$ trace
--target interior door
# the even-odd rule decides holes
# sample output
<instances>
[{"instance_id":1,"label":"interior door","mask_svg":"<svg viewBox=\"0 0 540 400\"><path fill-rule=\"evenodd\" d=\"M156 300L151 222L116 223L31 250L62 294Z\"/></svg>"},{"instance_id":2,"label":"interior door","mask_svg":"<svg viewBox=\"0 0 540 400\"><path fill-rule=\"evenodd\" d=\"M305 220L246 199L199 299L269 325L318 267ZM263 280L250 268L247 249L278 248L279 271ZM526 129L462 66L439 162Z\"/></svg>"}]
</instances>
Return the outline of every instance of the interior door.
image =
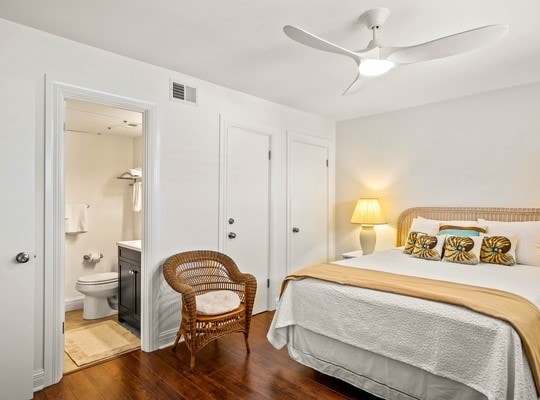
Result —
<instances>
[{"instance_id":1,"label":"interior door","mask_svg":"<svg viewBox=\"0 0 540 400\"><path fill-rule=\"evenodd\" d=\"M290 140L289 145L289 243L289 271L293 271L305 266L328 261L328 167L327 163L328 157L328 147L297 140Z\"/></svg>"},{"instance_id":2,"label":"interior door","mask_svg":"<svg viewBox=\"0 0 540 400\"><path fill-rule=\"evenodd\" d=\"M34 201L35 129L34 125L35 115L35 90L32 83L3 76L0 76L0 108L1 134L0 157L0 213L1 217L0 242L0 319L1 323L0 336L0 397L7 399L31 399L33 394L34 330L34 278L35 206Z\"/></svg>"},{"instance_id":3,"label":"interior door","mask_svg":"<svg viewBox=\"0 0 540 400\"><path fill-rule=\"evenodd\" d=\"M269 270L270 206L270 162L269 158L270 144L270 137L267 133L247 128L225 124L225 180L224 201L225 205L222 217L222 250L234 260L242 271L253 274L257 280L257 293L254 306L254 313L262 312L267 310L267 282Z\"/></svg>"}]
</instances>

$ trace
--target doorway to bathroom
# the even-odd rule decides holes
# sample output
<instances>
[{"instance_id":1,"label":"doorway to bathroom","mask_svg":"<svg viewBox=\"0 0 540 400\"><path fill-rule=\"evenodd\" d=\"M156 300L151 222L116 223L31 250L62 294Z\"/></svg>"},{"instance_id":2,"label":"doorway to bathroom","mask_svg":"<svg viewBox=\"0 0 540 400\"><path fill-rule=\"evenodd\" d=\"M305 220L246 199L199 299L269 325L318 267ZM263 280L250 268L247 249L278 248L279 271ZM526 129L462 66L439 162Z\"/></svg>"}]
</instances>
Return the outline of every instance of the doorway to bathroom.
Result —
<instances>
[{"instance_id":1,"label":"doorway to bathroom","mask_svg":"<svg viewBox=\"0 0 540 400\"><path fill-rule=\"evenodd\" d=\"M141 278L141 240L143 232L142 180L143 172L143 113L82 100L66 99L65 107L64 182L65 237L64 248L64 281L65 315L64 374L98 363L120 354L140 348Z\"/></svg>"},{"instance_id":2,"label":"doorway to bathroom","mask_svg":"<svg viewBox=\"0 0 540 400\"><path fill-rule=\"evenodd\" d=\"M65 147L66 137L65 126L68 100L76 100L142 113L142 224L140 273L127 275L139 277L140 286L140 345L142 351L152 351L158 348L158 338L155 332L156 290L154 279L159 263L156 252L157 220L156 216L157 194L156 185L158 174L158 137L156 111L157 104L143 100L61 82L45 75L45 167L44 222L42 228L44 235L43 246L44 250L43 271L44 315L42 320L36 322L36 327L43 326L43 369L38 375L34 375L34 387L53 385L62 379L65 356L65 275L65 220L66 213L65 206ZM99 249L85 248L92 253L100 253ZM117 183L123 182L129 185L130 180L116 180ZM113 174L114 180L119 175ZM90 203L88 210L93 210ZM93 222L89 220L89 228Z\"/></svg>"}]
</instances>

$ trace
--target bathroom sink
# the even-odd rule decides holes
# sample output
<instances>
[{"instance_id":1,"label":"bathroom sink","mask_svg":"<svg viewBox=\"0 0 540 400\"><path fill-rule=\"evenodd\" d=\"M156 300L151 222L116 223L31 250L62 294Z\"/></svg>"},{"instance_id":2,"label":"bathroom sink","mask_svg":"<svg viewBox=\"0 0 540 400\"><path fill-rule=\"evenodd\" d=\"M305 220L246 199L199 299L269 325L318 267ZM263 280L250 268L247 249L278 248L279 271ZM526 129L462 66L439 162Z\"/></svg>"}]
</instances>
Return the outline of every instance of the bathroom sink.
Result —
<instances>
[{"instance_id":1,"label":"bathroom sink","mask_svg":"<svg viewBox=\"0 0 540 400\"><path fill-rule=\"evenodd\" d=\"M129 241L118 241L117 244L118 246L137 251L141 252L141 240L131 240Z\"/></svg>"}]
</instances>

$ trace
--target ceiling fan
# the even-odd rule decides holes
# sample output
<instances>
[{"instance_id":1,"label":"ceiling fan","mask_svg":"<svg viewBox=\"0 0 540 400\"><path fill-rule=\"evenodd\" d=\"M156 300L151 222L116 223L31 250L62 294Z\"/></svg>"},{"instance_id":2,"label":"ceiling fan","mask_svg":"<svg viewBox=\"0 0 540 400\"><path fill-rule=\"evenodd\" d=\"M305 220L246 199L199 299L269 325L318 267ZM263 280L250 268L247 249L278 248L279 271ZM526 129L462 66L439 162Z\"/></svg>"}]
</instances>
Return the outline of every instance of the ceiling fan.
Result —
<instances>
[{"instance_id":1,"label":"ceiling fan","mask_svg":"<svg viewBox=\"0 0 540 400\"><path fill-rule=\"evenodd\" d=\"M367 11L360 16L360 22L373 32L373 37L365 49L354 51L349 50L327 41L299 28L288 25L283 28L284 33L290 38L302 44L321 50L344 55L353 59L358 67L356 78L345 91L343 95L351 94L359 90L365 81L365 77L369 77L381 75L398 66L451 56L469 51L501 38L508 32L508 25L497 24L480 27L440 38L416 45L401 47L388 47L383 45L377 36L377 32L384 24L389 14L389 10L385 8L376 8Z\"/></svg>"}]
</instances>

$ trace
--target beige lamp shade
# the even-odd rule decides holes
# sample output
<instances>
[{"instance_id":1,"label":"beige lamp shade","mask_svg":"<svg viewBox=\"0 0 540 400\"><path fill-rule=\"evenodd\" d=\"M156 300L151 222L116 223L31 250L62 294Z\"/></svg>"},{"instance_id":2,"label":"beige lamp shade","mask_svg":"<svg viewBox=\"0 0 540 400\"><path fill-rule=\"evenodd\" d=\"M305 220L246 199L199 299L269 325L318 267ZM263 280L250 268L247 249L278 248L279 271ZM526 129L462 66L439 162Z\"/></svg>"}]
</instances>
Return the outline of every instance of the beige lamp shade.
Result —
<instances>
[{"instance_id":1,"label":"beige lamp shade","mask_svg":"<svg viewBox=\"0 0 540 400\"><path fill-rule=\"evenodd\" d=\"M356 206L351 219L351 223L362 224L362 227L360 232L359 239L363 255L367 255L373 253L376 245L376 234L374 229L374 225L385 224L386 221L377 198L360 198L357 202Z\"/></svg>"},{"instance_id":2,"label":"beige lamp shade","mask_svg":"<svg viewBox=\"0 0 540 400\"><path fill-rule=\"evenodd\" d=\"M385 224L386 220L382 212L379 202L378 198L359 198L358 200L350 222L353 223L367 225L372 225Z\"/></svg>"}]
</instances>

